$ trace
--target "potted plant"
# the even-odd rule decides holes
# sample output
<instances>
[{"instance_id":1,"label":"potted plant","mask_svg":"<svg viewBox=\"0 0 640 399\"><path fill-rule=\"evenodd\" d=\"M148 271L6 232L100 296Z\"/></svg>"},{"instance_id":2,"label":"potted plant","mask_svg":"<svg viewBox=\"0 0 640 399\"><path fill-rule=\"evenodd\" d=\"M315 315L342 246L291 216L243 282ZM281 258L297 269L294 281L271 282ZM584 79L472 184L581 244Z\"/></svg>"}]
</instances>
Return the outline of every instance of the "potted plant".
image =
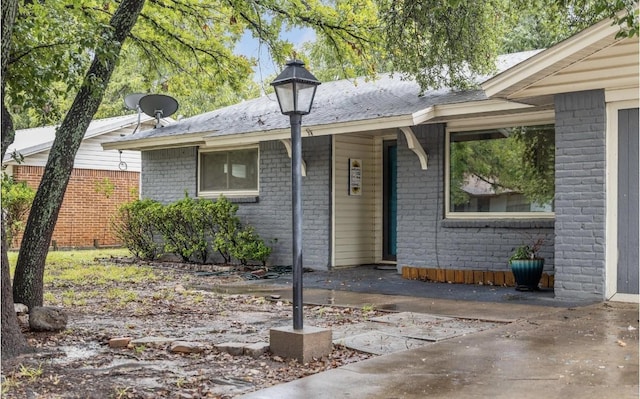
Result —
<instances>
[{"instance_id":1,"label":"potted plant","mask_svg":"<svg viewBox=\"0 0 640 399\"><path fill-rule=\"evenodd\" d=\"M539 257L538 252L541 248L544 242L544 238L540 238L529 244L516 247L509 260L510 266L516 282L516 290L521 291L532 291L538 289L538 285L542 275L544 264L544 258Z\"/></svg>"}]
</instances>

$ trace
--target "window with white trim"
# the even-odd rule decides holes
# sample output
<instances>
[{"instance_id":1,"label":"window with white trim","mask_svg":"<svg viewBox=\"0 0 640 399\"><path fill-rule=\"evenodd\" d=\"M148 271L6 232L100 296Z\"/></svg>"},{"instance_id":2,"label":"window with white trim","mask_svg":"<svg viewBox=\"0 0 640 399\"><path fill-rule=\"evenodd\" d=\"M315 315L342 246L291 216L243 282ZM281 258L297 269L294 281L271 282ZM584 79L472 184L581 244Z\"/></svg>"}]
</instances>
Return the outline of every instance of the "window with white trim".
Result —
<instances>
[{"instance_id":1,"label":"window with white trim","mask_svg":"<svg viewBox=\"0 0 640 399\"><path fill-rule=\"evenodd\" d=\"M198 180L199 184L198 191L200 196L216 196L220 194L231 195L258 195L258 147L220 151L203 151L199 153L199 176Z\"/></svg>"},{"instance_id":2,"label":"window with white trim","mask_svg":"<svg viewBox=\"0 0 640 399\"><path fill-rule=\"evenodd\" d=\"M446 199L447 217L552 217L553 213L555 186L555 125L521 126L493 129L466 131L448 131L447 150L448 167Z\"/></svg>"}]
</instances>

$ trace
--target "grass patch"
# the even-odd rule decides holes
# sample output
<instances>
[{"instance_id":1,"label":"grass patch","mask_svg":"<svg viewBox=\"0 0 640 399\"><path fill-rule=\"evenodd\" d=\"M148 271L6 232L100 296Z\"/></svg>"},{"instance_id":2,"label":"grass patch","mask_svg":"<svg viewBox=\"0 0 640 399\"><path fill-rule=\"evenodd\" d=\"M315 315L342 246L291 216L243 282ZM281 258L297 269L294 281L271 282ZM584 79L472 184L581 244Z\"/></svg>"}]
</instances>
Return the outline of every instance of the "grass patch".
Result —
<instances>
[{"instance_id":1,"label":"grass patch","mask_svg":"<svg viewBox=\"0 0 640 399\"><path fill-rule=\"evenodd\" d=\"M154 281L159 278L150 267L134 265L119 265L101 262L97 260L129 255L127 249L98 249L96 250L61 251L52 251L48 254L45 268L44 283L59 286L102 286L114 283L141 283L147 281Z\"/></svg>"},{"instance_id":2,"label":"grass patch","mask_svg":"<svg viewBox=\"0 0 640 399\"><path fill-rule=\"evenodd\" d=\"M107 293L107 298L112 301L118 301L120 305L123 305L132 302L138 301L138 293L134 291L118 288L110 288Z\"/></svg>"},{"instance_id":3,"label":"grass patch","mask_svg":"<svg viewBox=\"0 0 640 399\"><path fill-rule=\"evenodd\" d=\"M54 264L47 264L45 271L44 283L59 286L73 285L76 286L104 286L113 283L134 283L134 284L157 280L158 276L153 271L150 267L146 267L134 265L124 265L102 264L94 261L93 263L76 263Z\"/></svg>"}]
</instances>

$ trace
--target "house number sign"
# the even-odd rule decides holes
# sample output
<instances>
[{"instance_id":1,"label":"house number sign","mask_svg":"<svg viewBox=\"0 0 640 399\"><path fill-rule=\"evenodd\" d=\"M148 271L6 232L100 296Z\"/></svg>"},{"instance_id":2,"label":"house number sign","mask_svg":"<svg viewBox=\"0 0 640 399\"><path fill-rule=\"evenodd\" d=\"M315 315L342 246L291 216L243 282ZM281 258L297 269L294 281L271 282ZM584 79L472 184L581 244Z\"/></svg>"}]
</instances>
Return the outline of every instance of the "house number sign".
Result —
<instances>
[{"instance_id":1,"label":"house number sign","mask_svg":"<svg viewBox=\"0 0 640 399\"><path fill-rule=\"evenodd\" d=\"M353 196L357 196L361 195L362 189L361 185L362 183L362 159L349 159L349 195Z\"/></svg>"}]
</instances>

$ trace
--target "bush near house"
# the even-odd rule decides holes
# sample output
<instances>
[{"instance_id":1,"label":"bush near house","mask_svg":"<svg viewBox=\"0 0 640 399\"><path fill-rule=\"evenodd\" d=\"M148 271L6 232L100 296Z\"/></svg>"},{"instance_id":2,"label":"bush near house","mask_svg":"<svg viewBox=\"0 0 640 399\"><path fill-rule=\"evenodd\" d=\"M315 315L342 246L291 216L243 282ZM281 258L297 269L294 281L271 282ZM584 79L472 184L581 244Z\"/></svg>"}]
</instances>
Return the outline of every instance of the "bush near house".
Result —
<instances>
[{"instance_id":1,"label":"bush near house","mask_svg":"<svg viewBox=\"0 0 640 399\"><path fill-rule=\"evenodd\" d=\"M6 233L7 237L7 243L11 244L13 240L24 228L25 221L29 213L36 191L29 187L26 182L22 182L15 181L13 177L3 173L1 187L2 209L2 215L7 227Z\"/></svg>"},{"instance_id":2,"label":"bush near house","mask_svg":"<svg viewBox=\"0 0 640 399\"><path fill-rule=\"evenodd\" d=\"M136 200L125 204L120 207L116 216L112 223L112 229L114 234L133 255L141 259L147 260L151 260L155 259L162 254L162 249L159 243L160 235L156 232L157 218L159 215L162 205L156 201L148 199Z\"/></svg>"},{"instance_id":3,"label":"bush near house","mask_svg":"<svg viewBox=\"0 0 640 399\"><path fill-rule=\"evenodd\" d=\"M223 196L214 201L203 199L195 199L185 196L185 198L165 206L158 202L149 199L133 201L121 207L113 224L114 233L135 256L145 260L153 260L164 254L175 254L185 262L204 263L209 262L217 252L223 262L229 264L235 259L245 266L252 261L260 262L264 265L271 253L271 248L267 246L251 226L243 226L236 214L238 207Z\"/></svg>"}]
</instances>

